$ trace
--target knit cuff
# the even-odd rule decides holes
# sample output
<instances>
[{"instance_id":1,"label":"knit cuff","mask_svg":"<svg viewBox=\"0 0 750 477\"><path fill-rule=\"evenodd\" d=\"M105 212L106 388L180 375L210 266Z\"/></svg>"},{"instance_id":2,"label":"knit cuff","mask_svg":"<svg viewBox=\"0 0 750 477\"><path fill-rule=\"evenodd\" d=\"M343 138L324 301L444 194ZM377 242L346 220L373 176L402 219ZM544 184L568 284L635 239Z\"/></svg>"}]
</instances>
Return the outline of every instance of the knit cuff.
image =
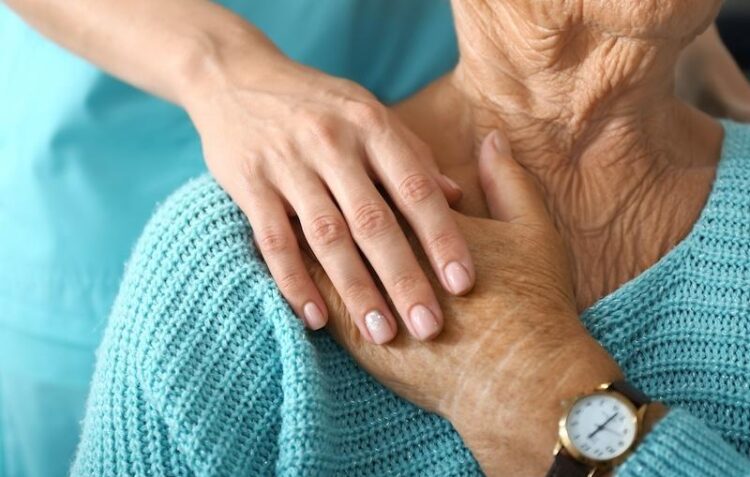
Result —
<instances>
[{"instance_id":1,"label":"knit cuff","mask_svg":"<svg viewBox=\"0 0 750 477\"><path fill-rule=\"evenodd\" d=\"M675 409L669 412L650 432L632 455L623 464L616 473L616 477L721 477L750 476L750 461L722 439L720 435L684 410Z\"/></svg>"}]
</instances>

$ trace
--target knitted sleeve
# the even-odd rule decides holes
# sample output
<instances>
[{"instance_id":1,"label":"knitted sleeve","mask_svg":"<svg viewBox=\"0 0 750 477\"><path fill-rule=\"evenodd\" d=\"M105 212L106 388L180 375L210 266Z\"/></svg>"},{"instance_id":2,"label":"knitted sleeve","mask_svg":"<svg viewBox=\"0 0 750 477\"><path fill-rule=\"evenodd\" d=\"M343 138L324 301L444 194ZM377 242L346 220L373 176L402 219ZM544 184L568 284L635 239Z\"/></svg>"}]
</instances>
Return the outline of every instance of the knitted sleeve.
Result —
<instances>
[{"instance_id":1,"label":"knitted sleeve","mask_svg":"<svg viewBox=\"0 0 750 477\"><path fill-rule=\"evenodd\" d=\"M206 177L190 182L161 206L146 228L132 255L100 349L77 455L72 470L72 476L158 476L309 475L478 475L478 467L449 423L398 399L358 369L345 353L324 335L310 337L316 346L302 340L302 328L284 302L255 249L244 216L212 179ZM699 419L684 411L674 409L659 423L617 473L618 477L657 477L750 476L750 462Z\"/></svg>"},{"instance_id":2,"label":"knitted sleeve","mask_svg":"<svg viewBox=\"0 0 750 477\"><path fill-rule=\"evenodd\" d=\"M280 360L271 322L274 314L287 312L251 242L247 224L238 210L212 180L204 178L190 182L161 206L145 230L130 261L100 349L77 456L72 469L73 476L210 475L271 475L277 460L277 436L280 424Z\"/></svg>"},{"instance_id":3,"label":"knitted sleeve","mask_svg":"<svg viewBox=\"0 0 750 477\"><path fill-rule=\"evenodd\" d=\"M683 410L676 409L669 412L644 439L636 451L618 470L617 477L745 477L750 476L750 460L730 445L718 434L700 420Z\"/></svg>"}]
</instances>

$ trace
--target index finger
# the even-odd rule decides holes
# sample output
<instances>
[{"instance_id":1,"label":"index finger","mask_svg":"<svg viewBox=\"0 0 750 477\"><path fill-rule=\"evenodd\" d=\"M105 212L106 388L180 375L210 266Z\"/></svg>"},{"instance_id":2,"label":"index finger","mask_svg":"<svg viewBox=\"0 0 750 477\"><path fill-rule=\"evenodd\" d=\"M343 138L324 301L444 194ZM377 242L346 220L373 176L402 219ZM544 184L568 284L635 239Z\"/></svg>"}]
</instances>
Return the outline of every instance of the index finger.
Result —
<instances>
[{"instance_id":1,"label":"index finger","mask_svg":"<svg viewBox=\"0 0 750 477\"><path fill-rule=\"evenodd\" d=\"M473 286L475 277L474 266L465 240L461 233L445 198L424 162L434 161L429 149L418 141L410 140L408 131L395 131L377 133L366 142L366 150L374 172L380 179L390 196L413 229L443 287L448 291L456 295L466 294Z\"/></svg>"}]
</instances>

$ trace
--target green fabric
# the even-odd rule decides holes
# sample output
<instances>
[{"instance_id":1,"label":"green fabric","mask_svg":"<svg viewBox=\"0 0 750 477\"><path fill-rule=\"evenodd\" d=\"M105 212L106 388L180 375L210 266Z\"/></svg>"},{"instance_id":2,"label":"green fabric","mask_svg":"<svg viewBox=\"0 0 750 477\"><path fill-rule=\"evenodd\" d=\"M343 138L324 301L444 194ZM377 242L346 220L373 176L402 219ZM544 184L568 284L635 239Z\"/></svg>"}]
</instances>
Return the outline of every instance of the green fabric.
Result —
<instances>
[{"instance_id":1,"label":"green fabric","mask_svg":"<svg viewBox=\"0 0 750 477\"><path fill-rule=\"evenodd\" d=\"M187 180L205 172L198 135L183 110L122 83L40 36L0 1L0 311L0 477L62 477L69 468L77 442L95 355L122 276L123 265L156 205ZM445 0L224 0L220 2L257 25L288 55L303 63L361 83L386 102L402 99L453 67L457 54L449 2Z\"/></svg>"},{"instance_id":2,"label":"green fabric","mask_svg":"<svg viewBox=\"0 0 750 477\"><path fill-rule=\"evenodd\" d=\"M284 302L252 244L250 230L241 213L212 180L206 177L189 182L160 208L144 232L131 259L101 348L84 425L84 432L73 469L73 476L155 475L238 476L272 475L411 475L444 476L481 474L471 455L448 422L399 399L368 376L323 332L307 333ZM726 140L715 186L700 219L689 236L656 265L587 311L582 318L592 333L610 350L634 384L675 409L661 422L622 467L619 476L693 477L750 475L750 194L750 128L726 122Z\"/></svg>"}]
</instances>

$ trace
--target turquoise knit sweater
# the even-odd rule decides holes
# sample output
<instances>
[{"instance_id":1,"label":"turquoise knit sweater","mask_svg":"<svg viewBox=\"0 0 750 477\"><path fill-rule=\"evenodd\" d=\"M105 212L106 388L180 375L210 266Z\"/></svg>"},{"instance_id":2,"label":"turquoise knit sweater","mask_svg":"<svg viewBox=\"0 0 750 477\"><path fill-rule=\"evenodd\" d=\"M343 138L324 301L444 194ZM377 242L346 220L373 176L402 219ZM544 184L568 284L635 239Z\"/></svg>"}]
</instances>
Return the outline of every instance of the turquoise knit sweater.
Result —
<instances>
[{"instance_id":1,"label":"turquoise knit sweater","mask_svg":"<svg viewBox=\"0 0 750 477\"><path fill-rule=\"evenodd\" d=\"M202 178L188 183L161 207L148 225L132 256L99 353L80 444L72 472L74 476L197 476L330 475L353 476L410 475L440 476L481 474L473 457L449 423L396 397L363 372L324 332L307 333L284 302L252 244L249 228L240 211L210 178ZM690 477L750 475L750 154L750 128L726 122L727 133L717 179L705 209L690 235L652 268L591 308L581 317L590 331L615 357L633 383L673 408L618 471L618 476Z\"/></svg>"}]
</instances>

